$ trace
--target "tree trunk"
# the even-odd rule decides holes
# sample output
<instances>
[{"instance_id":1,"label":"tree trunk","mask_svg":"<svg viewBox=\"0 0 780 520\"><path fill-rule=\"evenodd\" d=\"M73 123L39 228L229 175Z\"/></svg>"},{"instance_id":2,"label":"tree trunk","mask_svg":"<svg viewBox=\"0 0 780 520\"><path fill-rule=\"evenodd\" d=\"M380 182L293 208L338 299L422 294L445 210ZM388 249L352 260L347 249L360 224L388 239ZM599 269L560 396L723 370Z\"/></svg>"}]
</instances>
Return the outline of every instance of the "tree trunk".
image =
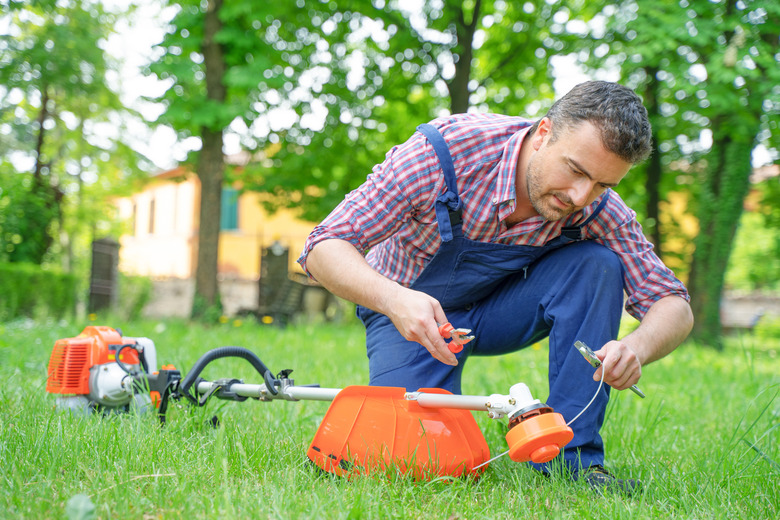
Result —
<instances>
[{"instance_id":1,"label":"tree trunk","mask_svg":"<svg viewBox=\"0 0 780 520\"><path fill-rule=\"evenodd\" d=\"M739 141L724 131L714 142L708 177L703 184L698 213L700 229L695 241L695 250L692 261L689 286L692 297L692 306L695 322L692 337L701 343L722 350L720 304L727 266L733 241L743 209L743 202L749 188L752 143L744 139ZM728 128L728 124L721 127Z\"/></svg>"},{"instance_id":2,"label":"tree trunk","mask_svg":"<svg viewBox=\"0 0 780 520\"><path fill-rule=\"evenodd\" d=\"M458 10L456 26L458 42L454 50L459 50L452 55L457 58L454 77L447 84L450 96L452 113L464 113L468 111L470 94L468 87L471 76L471 69L473 57L473 40L480 14L481 0L476 0L473 10L471 21L466 22L462 7Z\"/></svg>"},{"instance_id":3,"label":"tree trunk","mask_svg":"<svg viewBox=\"0 0 780 520\"><path fill-rule=\"evenodd\" d=\"M201 137L203 142L197 172L201 186L197 262L195 285L195 299L193 303L192 316L196 318L204 315L208 308L220 308L217 279L221 204L221 195L224 165L222 153L222 131L212 131L204 128Z\"/></svg>"},{"instance_id":4,"label":"tree trunk","mask_svg":"<svg viewBox=\"0 0 780 520\"><path fill-rule=\"evenodd\" d=\"M646 221L643 225L650 240L654 245L656 254L660 257L662 256L662 237L659 211L660 193L660 185L662 174L661 154L658 146L659 140L657 126L653 125L653 137L652 152L646 167ZM644 93L644 102L649 114L658 118L661 118L658 98L658 91L659 87L657 77L658 67L645 67L648 80Z\"/></svg>"},{"instance_id":5,"label":"tree trunk","mask_svg":"<svg viewBox=\"0 0 780 520\"><path fill-rule=\"evenodd\" d=\"M646 207L646 214L649 239L654 244L655 252L660 258L663 252L659 205L660 199L660 185L662 173L661 157L658 148L656 135L654 131L653 149L652 154L649 159L646 171L647 176L646 181L646 192L647 196Z\"/></svg>"},{"instance_id":6,"label":"tree trunk","mask_svg":"<svg viewBox=\"0 0 780 520\"><path fill-rule=\"evenodd\" d=\"M217 279L222 185L224 174L223 141L223 129L203 126L201 130L202 147L200 153L197 171L201 186L197 262L195 282L195 292L191 314L193 318L206 317L215 312L221 313ZM218 16L223 0L209 0L205 15L203 49L207 98L221 105L225 101L226 91L222 82L226 69L222 48L215 38L222 26Z\"/></svg>"},{"instance_id":7,"label":"tree trunk","mask_svg":"<svg viewBox=\"0 0 780 520\"><path fill-rule=\"evenodd\" d=\"M26 246L16 249L24 251L19 260L40 265L44 260L46 254L53 244L53 238L51 234L51 225L54 220L61 217L61 202L64 195L60 189L50 183L51 171L51 161L45 163L44 147L47 137L45 124L49 117L49 99L48 88L45 84L41 89L41 107L38 117L38 133L36 138L35 153L36 157L33 174L33 182L29 189L31 194L42 206L36 205L26 210L27 218L36 223L28 228L30 232L23 237ZM11 253L11 261L17 259L16 255Z\"/></svg>"}]
</instances>

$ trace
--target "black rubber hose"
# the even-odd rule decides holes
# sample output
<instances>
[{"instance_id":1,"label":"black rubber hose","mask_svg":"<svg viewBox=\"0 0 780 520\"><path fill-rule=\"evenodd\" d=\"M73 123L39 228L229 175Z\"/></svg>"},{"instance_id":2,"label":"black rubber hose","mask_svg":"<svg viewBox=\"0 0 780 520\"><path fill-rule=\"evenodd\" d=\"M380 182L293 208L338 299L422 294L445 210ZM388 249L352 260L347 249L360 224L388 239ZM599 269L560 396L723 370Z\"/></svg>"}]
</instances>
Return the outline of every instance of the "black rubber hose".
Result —
<instances>
[{"instance_id":1,"label":"black rubber hose","mask_svg":"<svg viewBox=\"0 0 780 520\"><path fill-rule=\"evenodd\" d=\"M148 366L145 359L145 356L138 350L137 345L133 344L123 344L116 350L115 355L115 361L120 368L125 372L131 375L135 375L121 360L121 354L124 349L128 348L136 351L138 355L139 361L143 369L144 373L148 373Z\"/></svg>"},{"instance_id":2,"label":"black rubber hose","mask_svg":"<svg viewBox=\"0 0 780 520\"><path fill-rule=\"evenodd\" d=\"M257 355L245 348L233 346L226 346L213 349L205 353L195 364L191 370L182 381L181 390L186 396L192 398L189 390L205 367L211 362L217 359L229 357L236 357L244 359L250 362L250 363L265 380L266 374L270 374L271 372ZM276 395L277 391L273 386L267 390Z\"/></svg>"}]
</instances>

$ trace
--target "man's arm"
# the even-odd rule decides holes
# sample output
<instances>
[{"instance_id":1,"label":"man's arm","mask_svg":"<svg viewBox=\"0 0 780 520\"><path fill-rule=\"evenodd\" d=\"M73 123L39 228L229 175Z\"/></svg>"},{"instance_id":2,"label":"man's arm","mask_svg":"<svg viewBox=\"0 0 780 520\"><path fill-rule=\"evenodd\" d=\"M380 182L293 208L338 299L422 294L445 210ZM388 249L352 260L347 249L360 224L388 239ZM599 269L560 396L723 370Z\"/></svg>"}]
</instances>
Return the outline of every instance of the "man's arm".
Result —
<instances>
[{"instance_id":1,"label":"man's arm","mask_svg":"<svg viewBox=\"0 0 780 520\"><path fill-rule=\"evenodd\" d=\"M418 342L430 352L433 357L446 364L457 365L457 360L438 331L437 323L445 323L447 319L438 301L427 294L407 288L383 276L372 268L352 244L347 241L339 239L328 239L316 244L309 253L306 266L311 275L333 294L388 316L399 331L408 340Z\"/></svg>"},{"instance_id":2,"label":"man's arm","mask_svg":"<svg viewBox=\"0 0 780 520\"><path fill-rule=\"evenodd\" d=\"M639 327L621 340L611 341L603 346L596 354L602 361L602 366L594 373L594 380L601 380L601 371L605 369L604 382L619 390L627 388L637 383L641 375L641 367L651 362L658 360L672 352L689 334L693 325L693 316L689 303L679 296L667 296L656 301L644 316Z\"/></svg>"}]
</instances>

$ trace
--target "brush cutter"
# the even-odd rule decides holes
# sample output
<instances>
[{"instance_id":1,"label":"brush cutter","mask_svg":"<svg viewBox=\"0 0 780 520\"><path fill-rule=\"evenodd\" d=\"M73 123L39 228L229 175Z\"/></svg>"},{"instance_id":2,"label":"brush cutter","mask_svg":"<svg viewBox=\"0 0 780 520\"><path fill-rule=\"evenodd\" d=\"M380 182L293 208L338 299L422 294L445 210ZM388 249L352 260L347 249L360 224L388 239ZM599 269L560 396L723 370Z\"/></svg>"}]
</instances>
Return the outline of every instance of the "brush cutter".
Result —
<instances>
[{"instance_id":1,"label":"brush cutter","mask_svg":"<svg viewBox=\"0 0 780 520\"><path fill-rule=\"evenodd\" d=\"M331 401L330 405L307 451L308 458L324 471L343 477L393 469L424 479L446 476L480 475L490 460L489 448L471 412L484 410L491 419L508 418L509 430L506 436L509 457L515 461L548 462L574 437L562 416L532 396L527 386L521 382L512 386L507 395L455 395L441 389L423 388L415 392L393 387L351 386L342 389L296 384L289 376L293 370L284 370L274 375L254 353L241 347L221 347L205 352L185 378L171 364L157 369L155 344L147 338L124 337L111 327L89 326L77 337L57 340L51 355L46 391L58 395L57 408L71 411L113 413L136 409L140 411L155 410L163 423L169 399L184 399L196 406L204 406L210 398L244 401L250 398L262 401ZM262 378L259 384L249 384L237 379L206 380L199 377L204 368L215 360L229 357L240 358L249 362Z\"/></svg>"}]
</instances>

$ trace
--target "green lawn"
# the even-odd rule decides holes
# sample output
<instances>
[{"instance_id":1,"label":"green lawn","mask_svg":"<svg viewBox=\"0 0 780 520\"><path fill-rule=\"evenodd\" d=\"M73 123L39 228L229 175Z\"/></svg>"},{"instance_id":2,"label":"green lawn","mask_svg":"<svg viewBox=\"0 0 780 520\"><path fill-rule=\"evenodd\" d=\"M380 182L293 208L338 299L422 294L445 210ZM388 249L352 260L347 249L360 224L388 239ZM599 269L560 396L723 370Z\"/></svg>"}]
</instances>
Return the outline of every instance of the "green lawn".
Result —
<instances>
[{"instance_id":1,"label":"green lawn","mask_svg":"<svg viewBox=\"0 0 780 520\"><path fill-rule=\"evenodd\" d=\"M779 518L780 510L780 336L771 331L729 340L723 354L690 344L679 348L673 355L645 368L640 386L648 396L644 401L629 392L613 392L604 431L609 468L621 476L635 476L646 482L645 493L629 498L618 495L601 497L584 486L557 478L547 479L505 457L492 464L482 478L417 482L401 476L387 475L341 479L315 471L304 454L329 403L311 402L227 402L215 400L194 412L184 405L173 405L164 429L151 416L73 417L54 411L54 398L45 392L46 366L55 339L76 336L88 322L17 321L0 325L0 518L76 518L92 504L96 518L413 518L428 519L537 518ZM156 342L159 363L173 363L185 373L204 352L217 346L238 345L255 351L274 372L292 367L297 384L317 383L330 388L365 383L368 375L361 327L355 321L340 325L307 323L285 329L235 321L211 327L175 321L144 321L129 323L106 319L94 323L120 327L127 336L148 336ZM516 382L526 382L536 398L546 398L546 344L510 356L469 360L463 393L484 395L504 393ZM205 378L238 377L249 383L262 382L245 361L219 360L202 374ZM491 421L483 412L474 412L493 454L505 451L505 421ZM215 413L222 423L215 429L205 425Z\"/></svg>"}]
</instances>

